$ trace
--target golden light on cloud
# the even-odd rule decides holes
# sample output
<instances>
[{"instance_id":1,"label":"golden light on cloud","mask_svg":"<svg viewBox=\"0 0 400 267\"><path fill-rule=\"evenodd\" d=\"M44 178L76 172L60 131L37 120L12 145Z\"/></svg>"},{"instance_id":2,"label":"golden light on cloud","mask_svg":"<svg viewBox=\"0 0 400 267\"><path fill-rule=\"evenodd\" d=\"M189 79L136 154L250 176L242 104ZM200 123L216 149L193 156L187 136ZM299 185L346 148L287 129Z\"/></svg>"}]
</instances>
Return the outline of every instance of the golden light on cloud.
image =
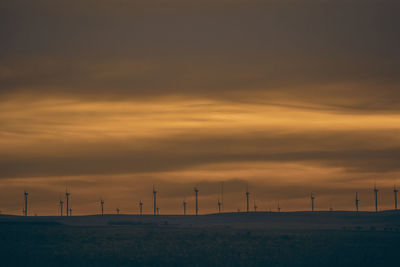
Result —
<instances>
[{"instance_id":1,"label":"golden light on cloud","mask_svg":"<svg viewBox=\"0 0 400 267\"><path fill-rule=\"evenodd\" d=\"M177 212L181 209L173 203L186 196L190 198L193 185L203 185L203 212L214 212L213 201L216 197L219 183L226 182L226 208L234 210L241 205L241 189L248 182L261 206L268 210L278 198L293 210L306 208L308 191L325 192L320 201L326 205L335 190L341 190L350 197L352 189L362 191L367 199L369 189L379 175L380 185L391 188L398 171L385 161L381 167L379 156L385 148L389 154L400 142L400 138L395 133L400 129L400 114L349 113L313 107L300 107L287 104L236 103L209 99L196 99L172 97L148 100L120 100L106 101L57 98L28 99L15 97L3 102L0 108L2 158L5 171L2 175L3 188L16 188L11 193L27 186L31 191L44 192L56 199L66 185L73 185L74 194L76 200L80 205L75 214L83 214L91 210L100 196L105 197L114 205L122 206L122 199L141 199L151 203L149 185L157 183L165 197L165 204L172 208L167 212ZM336 198L337 208L347 208L352 205ZM51 207L43 203L36 203L43 206L42 212L51 214ZM126 206L125 211L134 212L136 207ZM382 167L386 173L378 173Z\"/></svg>"},{"instance_id":2,"label":"golden light on cloud","mask_svg":"<svg viewBox=\"0 0 400 267\"><path fill-rule=\"evenodd\" d=\"M59 99L36 100L26 99L4 102L0 108L3 134L14 134L16 138L19 134L24 137L24 133L29 133L29 137L46 138L58 138L62 136L69 139L80 138L100 139L111 137L152 137L165 136L191 130L209 132L209 129L232 131L236 133L271 129L286 131L335 130L399 130L400 114L354 114L326 111L313 107L295 107L280 105L243 104L203 99L184 99L174 98L148 101L114 101L108 102Z\"/></svg>"},{"instance_id":3,"label":"golden light on cloud","mask_svg":"<svg viewBox=\"0 0 400 267\"><path fill-rule=\"evenodd\" d=\"M325 209L334 201L339 209L351 209L354 191L359 191L362 198L371 199L369 189L376 182L383 192L382 207L390 209L393 186L399 174L400 141L399 40L395 25L399 25L399 16L390 5L330 3L328 9L319 1L309 1L306 8L296 8L278 1L224 1L223 5L214 1L193 2L174 0L162 4L158 1L123 1L117 5L112 1L51 2L46 0L31 1L19 0L4 4L1 27L7 34L0 53L0 186L8 192L0 195L0 209L10 208L14 214L20 211L20 191L30 190L37 200L37 212L52 214L56 211L50 202L56 202L67 186L71 186L81 214L95 212L97 199L105 197L110 206L123 205L121 199L150 202L152 184L157 184L164 202L163 212L179 212L182 198L191 196L194 185L200 187L203 213L215 211L218 186L223 180L227 189L228 208L233 211L239 207L246 183L252 188L263 209L270 209L279 198L282 205L298 210L307 207L307 197L311 190L319 197L320 209ZM135 213L134 204L123 209ZM365 209L371 208L366 200L361 202Z\"/></svg>"}]
</instances>

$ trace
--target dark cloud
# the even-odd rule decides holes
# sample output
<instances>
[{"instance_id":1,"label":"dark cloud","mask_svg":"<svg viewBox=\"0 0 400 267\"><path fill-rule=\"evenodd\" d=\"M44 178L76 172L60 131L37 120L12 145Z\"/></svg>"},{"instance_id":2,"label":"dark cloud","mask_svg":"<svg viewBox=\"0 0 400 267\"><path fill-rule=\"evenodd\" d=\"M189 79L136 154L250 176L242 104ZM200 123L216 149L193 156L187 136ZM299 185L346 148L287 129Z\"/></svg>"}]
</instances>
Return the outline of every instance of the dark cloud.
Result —
<instances>
[{"instance_id":1,"label":"dark cloud","mask_svg":"<svg viewBox=\"0 0 400 267\"><path fill-rule=\"evenodd\" d=\"M387 133L347 131L302 133L290 134L274 134L263 132L251 135L240 136L218 135L196 135L195 133L148 140L144 139L125 139L121 141L110 140L103 142L81 143L59 143L55 142L26 148L18 154L4 155L0 158L1 178L11 177L55 176L100 174L148 173L183 170L208 164L243 162L272 162L276 163L289 162L298 162L344 168L351 172L388 172L399 171L398 159L400 155L400 144L398 138L394 137L395 132Z\"/></svg>"},{"instance_id":2,"label":"dark cloud","mask_svg":"<svg viewBox=\"0 0 400 267\"><path fill-rule=\"evenodd\" d=\"M264 96L268 102L295 102L326 105L342 109L374 111L398 110L399 86L399 51L400 39L396 29L400 22L396 12L398 5L395 1L328 1L289 1L285 4L278 1L224 1L218 4L211 1L202 1L190 4L183 1L121 1L118 5L108 1L83 1L79 5L63 2L52 3L48 1L18 1L14 3L8 1L3 4L1 30L6 33L1 43L0 84L3 97L10 94L55 95L66 95L82 98L120 98L157 97L171 95L230 99L236 101L246 99L260 101L260 96Z\"/></svg>"}]
</instances>

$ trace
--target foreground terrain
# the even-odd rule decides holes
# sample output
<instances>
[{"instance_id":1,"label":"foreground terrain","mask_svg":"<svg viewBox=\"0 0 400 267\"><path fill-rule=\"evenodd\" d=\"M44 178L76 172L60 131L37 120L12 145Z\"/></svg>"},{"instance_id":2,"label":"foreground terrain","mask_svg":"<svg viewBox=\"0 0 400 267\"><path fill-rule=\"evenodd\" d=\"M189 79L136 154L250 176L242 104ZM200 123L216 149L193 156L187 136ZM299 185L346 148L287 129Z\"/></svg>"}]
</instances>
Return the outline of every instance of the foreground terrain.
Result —
<instances>
[{"instance_id":1,"label":"foreground terrain","mask_svg":"<svg viewBox=\"0 0 400 267\"><path fill-rule=\"evenodd\" d=\"M5 266L164 266L168 265L183 266L341 266L386 266L396 263L400 237L400 217L397 213L377 214L366 213L358 215L343 213L315 213L261 214L230 214L194 216L140 216L128 215L86 216L65 218L55 217L34 217L0 216L0 257Z\"/></svg>"}]
</instances>

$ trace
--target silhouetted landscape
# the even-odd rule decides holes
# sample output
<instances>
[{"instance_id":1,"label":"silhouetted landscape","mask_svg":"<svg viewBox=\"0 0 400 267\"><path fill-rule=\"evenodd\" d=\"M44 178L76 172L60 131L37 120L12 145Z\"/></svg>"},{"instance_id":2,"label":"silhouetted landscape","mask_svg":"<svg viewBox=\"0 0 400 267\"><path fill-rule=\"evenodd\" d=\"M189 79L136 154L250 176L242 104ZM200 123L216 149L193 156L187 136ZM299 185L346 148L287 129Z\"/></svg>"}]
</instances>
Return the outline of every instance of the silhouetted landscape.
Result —
<instances>
[{"instance_id":1,"label":"silhouetted landscape","mask_svg":"<svg viewBox=\"0 0 400 267\"><path fill-rule=\"evenodd\" d=\"M0 0L0 208L0 267L61 266L220 266L399 267L400 229L400 65L400 0L5 0Z\"/></svg>"},{"instance_id":2,"label":"silhouetted landscape","mask_svg":"<svg viewBox=\"0 0 400 267\"><path fill-rule=\"evenodd\" d=\"M313 212L274 213L264 212L215 214L194 216L170 215L104 215L68 217L25 217L1 215L0 222L1 258L11 266L145 266L295 266L386 266L396 262L400 232L400 213L387 211L379 213L361 212L357 215L353 212Z\"/></svg>"}]
</instances>

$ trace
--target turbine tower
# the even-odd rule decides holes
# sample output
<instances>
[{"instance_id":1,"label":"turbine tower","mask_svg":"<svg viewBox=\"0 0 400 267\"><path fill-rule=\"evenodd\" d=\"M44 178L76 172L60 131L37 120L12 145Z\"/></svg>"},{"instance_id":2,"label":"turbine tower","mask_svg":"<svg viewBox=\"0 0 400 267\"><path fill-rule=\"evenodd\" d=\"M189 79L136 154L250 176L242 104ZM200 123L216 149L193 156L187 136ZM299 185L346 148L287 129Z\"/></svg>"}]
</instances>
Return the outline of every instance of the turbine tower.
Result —
<instances>
[{"instance_id":1,"label":"turbine tower","mask_svg":"<svg viewBox=\"0 0 400 267\"><path fill-rule=\"evenodd\" d=\"M195 196L195 213L197 217L198 214L198 195L199 189L198 191L197 187L194 188Z\"/></svg>"},{"instance_id":2,"label":"turbine tower","mask_svg":"<svg viewBox=\"0 0 400 267\"><path fill-rule=\"evenodd\" d=\"M118 208L116 208L116 212L118 216L119 215L120 209Z\"/></svg>"},{"instance_id":3,"label":"turbine tower","mask_svg":"<svg viewBox=\"0 0 400 267\"><path fill-rule=\"evenodd\" d=\"M378 212L378 194L379 190L375 187L377 186L375 184L374 189L375 204L375 211Z\"/></svg>"},{"instance_id":4,"label":"turbine tower","mask_svg":"<svg viewBox=\"0 0 400 267\"><path fill-rule=\"evenodd\" d=\"M25 202L24 215L27 216L28 216L28 192L24 191L24 198Z\"/></svg>"},{"instance_id":5,"label":"turbine tower","mask_svg":"<svg viewBox=\"0 0 400 267\"><path fill-rule=\"evenodd\" d=\"M140 211L140 215L142 215L143 207L143 203L140 199L139 205Z\"/></svg>"},{"instance_id":6,"label":"turbine tower","mask_svg":"<svg viewBox=\"0 0 400 267\"><path fill-rule=\"evenodd\" d=\"M277 211L280 212L281 210L279 200L278 201Z\"/></svg>"},{"instance_id":7,"label":"turbine tower","mask_svg":"<svg viewBox=\"0 0 400 267\"><path fill-rule=\"evenodd\" d=\"M104 213L104 200L102 199L100 200L101 208L101 214L103 217Z\"/></svg>"},{"instance_id":8,"label":"turbine tower","mask_svg":"<svg viewBox=\"0 0 400 267\"><path fill-rule=\"evenodd\" d=\"M394 195L395 207L395 211L397 211L397 199L398 189L396 188L396 184L394 187Z\"/></svg>"},{"instance_id":9,"label":"turbine tower","mask_svg":"<svg viewBox=\"0 0 400 267\"><path fill-rule=\"evenodd\" d=\"M67 216L69 216L69 200L70 192L69 194L68 190L66 190L66 206Z\"/></svg>"},{"instance_id":10,"label":"turbine tower","mask_svg":"<svg viewBox=\"0 0 400 267\"><path fill-rule=\"evenodd\" d=\"M246 194L246 211L248 214L249 210L249 197L250 193L248 191L248 187L247 185Z\"/></svg>"},{"instance_id":11,"label":"turbine tower","mask_svg":"<svg viewBox=\"0 0 400 267\"><path fill-rule=\"evenodd\" d=\"M257 208L255 196L253 197L254 203L254 212L256 212L258 207Z\"/></svg>"},{"instance_id":12,"label":"turbine tower","mask_svg":"<svg viewBox=\"0 0 400 267\"><path fill-rule=\"evenodd\" d=\"M63 206L64 202L61 200L59 201L60 209L60 215L62 218L63 214Z\"/></svg>"},{"instance_id":13,"label":"turbine tower","mask_svg":"<svg viewBox=\"0 0 400 267\"><path fill-rule=\"evenodd\" d=\"M72 216L72 208L70 208L69 211L69 215Z\"/></svg>"},{"instance_id":14,"label":"turbine tower","mask_svg":"<svg viewBox=\"0 0 400 267\"><path fill-rule=\"evenodd\" d=\"M360 211L359 210L359 203L358 192L356 192L355 204L356 206L356 212Z\"/></svg>"},{"instance_id":15,"label":"turbine tower","mask_svg":"<svg viewBox=\"0 0 400 267\"><path fill-rule=\"evenodd\" d=\"M186 215L186 207L187 203L185 199L183 201L183 214Z\"/></svg>"},{"instance_id":16,"label":"turbine tower","mask_svg":"<svg viewBox=\"0 0 400 267\"><path fill-rule=\"evenodd\" d=\"M314 210L314 200L315 198L312 192L311 194L311 207L313 212Z\"/></svg>"},{"instance_id":17,"label":"turbine tower","mask_svg":"<svg viewBox=\"0 0 400 267\"><path fill-rule=\"evenodd\" d=\"M153 184L153 198L154 202L153 206L154 204L153 210L154 208L154 215L158 214L157 213L157 190L156 192L155 188Z\"/></svg>"},{"instance_id":18,"label":"turbine tower","mask_svg":"<svg viewBox=\"0 0 400 267\"><path fill-rule=\"evenodd\" d=\"M221 213L222 204L221 200L222 196L222 185L223 185L221 182L220 192L218 192L218 200L217 204L218 208L218 213Z\"/></svg>"}]
</instances>

